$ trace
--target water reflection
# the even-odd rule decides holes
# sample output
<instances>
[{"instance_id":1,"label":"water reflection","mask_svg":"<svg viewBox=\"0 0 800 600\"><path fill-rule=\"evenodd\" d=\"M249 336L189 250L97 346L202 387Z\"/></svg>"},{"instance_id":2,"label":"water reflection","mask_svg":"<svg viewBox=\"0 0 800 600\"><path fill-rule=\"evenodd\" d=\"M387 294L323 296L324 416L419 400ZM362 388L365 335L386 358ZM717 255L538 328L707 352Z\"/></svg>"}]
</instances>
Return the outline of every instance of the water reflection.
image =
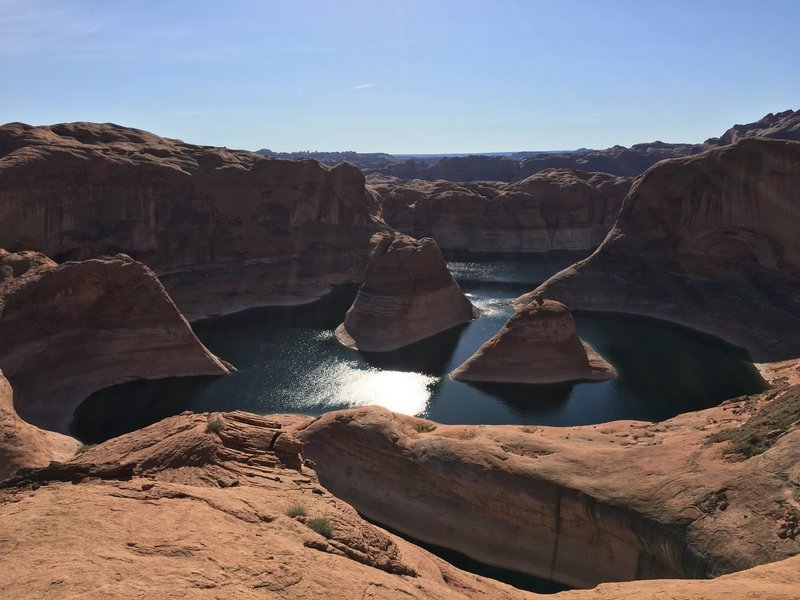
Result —
<instances>
[{"instance_id":1,"label":"water reflection","mask_svg":"<svg viewBox=\"0 0 800 600\"><path fill-rule=\"evenodd\" d=\"M357 286L340 287L322 301L309 306L257 309L194 324L198 336L213 352L237 366L238 373L221 378L187 378L127 384L104 390L87 399L76 412L72 431L85 442L96 442L140 427L185 410L208 411L241 409L259 413L298 412L315 415L331 410L376 403L401 413L421 415L443 423L577 425L620 419L661 420L689 410L705 408L733 396L760 391L765 384L741 350L714 338L652 319L610 314L575 313L577 330L620 374L614 381L533 386L470 384L449 379L448 373L497 332L513 310L509 300L531 289L529 284L555 265L527 262L462 264L453 269L459 277L483 277L483 281L459 280L463 290L482 312L477 320L396 352L361 354L338 345L332 334L355 297Z\"/></svg>"}]
</instances>

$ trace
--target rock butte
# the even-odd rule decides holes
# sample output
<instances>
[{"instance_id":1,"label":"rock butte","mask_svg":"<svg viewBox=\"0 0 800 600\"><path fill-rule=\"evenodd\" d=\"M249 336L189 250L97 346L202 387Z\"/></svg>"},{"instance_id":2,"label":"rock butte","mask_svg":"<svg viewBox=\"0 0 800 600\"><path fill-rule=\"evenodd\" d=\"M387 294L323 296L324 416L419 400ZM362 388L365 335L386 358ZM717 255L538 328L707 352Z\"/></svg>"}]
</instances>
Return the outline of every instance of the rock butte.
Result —
<instances>
[{"instance_id":1,"label":"rock butte","mask_svg":"<svg viewBox=\"0 0 800 600\"><path fill-rule=\"evenodd\" d=\"M378 235L375 249L370 257L365 278L351 307L346 314L344 321L336 330L336 338L346 346L368 352L391 351L468 322L477 315L477 310L464 295L448 270L443 257L435 241L429 238L418 240L402 234Z\"/></svg>"},{"instance_id":2,"label":"rock butte","mask_svg":"<svg viewBox=\"0 0 800 600\"><path fill-rule=\"evenodd\" d=\"M517 306L529 303L537 296L557 299L575 310L580 309L634 313L668 320L716 335L748 349L757 361L775 361L800 356L800 299L797 282L800 278L800 236L796 235L800 216L800 142L758 139L743 139L734 144L688 158L660 162L637 180L624 202L616 224L599 248L589 257L555 275L538 288L514 301Z\"/></svg>"},{"instance_id":3,"label":"rock butte","mask_svg":"<svg viewBox=\"0 0 800 600\"><path fill-rule=\"evenodd\" d=\"M312 160L290 161L265 158L251 152L195 145L112 124L72 123L38 127L13 122L0 127L0 246L13 250L38 250L60 262L123 252L152 267L186 315L192 319L261 304L310 301L328 292L330 284L361 281L371 248L368 242L375 231L387 228L377 220L378 206L359 169L345 163L329 169Z\"/></svg>"},{"instance_id":4,"label":"rock butte","mask_svg":"<svg viewBox=\"0 0 800 600\"><path fill-rule=\"evenodd\" d=\"M631 179L602 173L588 173L566 169L550 169L513 184L494 182L458 183L443 181L430 182L417 180L404 183L394 179L369 178L369 186L379 194L382 215L387 224L405 233L418 237L433 237L444 252L460 251L483 252L544 252L558 250L586 250L595 248L604 238L612 226L623 200L631 185Z\"/></svg>"},{"instance_id":5,"label":"rock butte","mask_svg":"<svg viewBox=\"0 0 800 600\"><path fill-rule=\"evenodd\" d=\"M615 377L615 370L586 343L579 339L576 333L574 320L568 309L561 303L545 299L541 304L535 302L518 308L497 334L485 343L470 357L450 374L453 379L466 381L538 384L578 380L607 380Z\"/></svg>"},{"instance_id":6,"label":"rock butte","mask_svg":"<svg viewBox=\"0 0 800 600\"><path fill-rule=\"evenodd\" d=\"M15 388L14 407L24 420L40 427L65 433L75 407L94 391L129 380L195 375L221 375L232 369L203 346L151 270L127 256L106 257L57 265L42 254L33 252L9 253L0 249L0 367Z\"/></svg>"}]
</instances>

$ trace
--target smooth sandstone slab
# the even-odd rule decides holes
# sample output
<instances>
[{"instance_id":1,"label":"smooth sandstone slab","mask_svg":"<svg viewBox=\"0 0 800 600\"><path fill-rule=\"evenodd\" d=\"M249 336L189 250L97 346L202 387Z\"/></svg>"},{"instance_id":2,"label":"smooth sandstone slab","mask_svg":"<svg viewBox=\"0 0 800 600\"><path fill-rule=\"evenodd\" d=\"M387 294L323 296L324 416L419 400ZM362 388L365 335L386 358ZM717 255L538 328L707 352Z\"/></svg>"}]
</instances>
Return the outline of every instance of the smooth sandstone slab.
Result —
<instances>
[{"instance_id":1,"label":"smooth sandstone slab","mask_svg":"<svg viewBox=\"0 0 800 600\"><path fill-rule=\"evenodd\" d=\"M344 321L336 330L336 338L347 347L369 352L391 351L468 322L476 316L477 310L465 296L449 272L436 242L429 238L418 240L402 234L384 235L379 233L375 238L376 246L370 258L364 281L353 304L346 314Z\"/></svg>"},{"instance_id":2,"label":"smooth sandstone slab","mask_svg":"<svg viewBox=\"0 0 800 600\"><path fill-rule=\"evenodd\" d=\"M470 357L450 374L453 379L467 381L530 384L541 384L577 380L606 380L616 377L615 370L588 344L579 339L576 333L574 319L563 304L549 300L519 307L504 325L500 332L485 343Z\"/></svg>"}]
</instances>

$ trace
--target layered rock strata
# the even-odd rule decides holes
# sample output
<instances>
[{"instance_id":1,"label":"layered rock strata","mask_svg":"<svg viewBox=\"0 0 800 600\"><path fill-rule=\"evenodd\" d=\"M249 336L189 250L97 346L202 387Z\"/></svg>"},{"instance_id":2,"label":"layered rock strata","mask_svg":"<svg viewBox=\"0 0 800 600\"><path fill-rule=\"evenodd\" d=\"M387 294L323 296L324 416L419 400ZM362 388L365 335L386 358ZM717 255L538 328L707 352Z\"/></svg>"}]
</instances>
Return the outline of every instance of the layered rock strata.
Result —
<instances>
[{"instance_id":1,"label":"layered rock strata","mask_svg":"<svg viewBox=\"0 0 800 600\"><path fill-rule=\"evenodd\" d=\"M162 274L168 290L175 284L175 301L192 300L197 315L224 312L227 302L260 304L317 293L332 283L361 280L370 250L369 237L382 226L375 219L378 209L359 169L345 163L330 169L312 160L290 161L265 158L254 153L194 145L111 124L72 123L41 127L13 123L0 127L0 248L40 250L60 262L125 252ZM223 277L214 294L200 295L194 285L218 276ZM245 281L232 288L224 267L233 267Z\"/></svg>"},{"instance_id":2,"label":"layered rock strata","mask_svg":"<svg viewBox=\"0 0 800 600\"><path fill-rule=\"evenodd\" d=\"M578 380L607 380L615 377L615 371L591 346L578 338L573 317L564 305L555 301L545 300L535 302L517 309L498 333L485 343L471 356L449 374L453 379L467 381L530 384L539 384Z\"/></svg>"},{"instance_id":3,"label":"layered rock strata","mask_svg":"<svg viewBox=\"0 0 800 600\"><path fill-rule=\"evenodd\" d=\"M661 162L637 180L622 207L615 226L594 254L557 274L534 291L516 300L518 307L541 295L564 302L572 308L626 312L666 319L722 337L750 350L756 361L773 361L800 356L800 238L796 234L800 217L800 142L744 139L736 143L697 156Z\"/></svg>"},{"instance_id":4,"label":"layered rock strata","mask_svg":"<svg viewBox=\"0 0 800 600\"><path fill-rule=\"evenodd\" d=\"M365 280L343 322L336 330L336 338L346 346L368 352L384 352L399 348L468 322L477 314L477 310L464 295L448 270L438 245L430 237L419 240L401 234L379 236L366 271Z\"/></svg>"},{"instance_id":5,"label":"layered rock strata","mask_svg":"<svg viewBox=\"0 0 800 600\"><path fill-rule=\"evenodd\" d=\"M800 440L800 427L789 419L774 432L752 428L764 445L747 460L727 455L731 448L723 432L735 432L761 417L765 406L786 400L788 407L797 402L797 388L731 401L717 408L682 415L660 423L622 421L593 426L561 428L505 426L445 426L371 407L325 414L299 433L324 485L368 517L423 541L454 549L483 562L586 588L601 582L649 578L701 578L728 573L791 557L800 552L800 533L795 526L800 504L796 445Z\"/></svg>"},{"instance_id":6,"label":"layered rock strata","mask_svg":"<svg viewBox=\"0 0 800 600\"><path fill-rule=\"evenodd\" d=\"M151 270L125 255L57 265L39 253L9 253L0 249L0 367L15 388L15 408L21 418L33 425L66 433L74 408L91 393L99 389L130 380L195 375L223 375L232 369L203 346Z\"/></svg>"},{"instance_id":7,"label":"layered rock strata","mask_svg":"<svg viewBox=\"0 0 800 600\"><path fill-rule=\"evenodd\" d=\"M11 598L69 598L98 596L120 598L324 598L432 598L521 600L529 595L504 584L460 571L439 558L363 520L354 509L322 488L313 470L285 462L283 450L302 451L302 444L290 441L292 427L309 420L303 417L261 417L244 413L182 414L84 451L67 462L22 471L0 486L0 546L10 551L0 552L0 596Z\"/></svg>"},{"instance_id":8,"label":"layered rock strata","mask_svg":"<svg viewBox=\"0 0 800 600\"><path fill-rule=\"evenodd\" d=\"M405 183L392 179L370 178L370 185L380 196L382 215L387 224L405 233L418 237L433 237L444 251L501 252L516 252L520 253L593 249L600 243L611 228L624 198L630 187L631 179L600 173L588 173L566 169L550 169L513 184L497 182L457 183L439 180L432 182L417 180Z\"/></svg>"}]
</instances>

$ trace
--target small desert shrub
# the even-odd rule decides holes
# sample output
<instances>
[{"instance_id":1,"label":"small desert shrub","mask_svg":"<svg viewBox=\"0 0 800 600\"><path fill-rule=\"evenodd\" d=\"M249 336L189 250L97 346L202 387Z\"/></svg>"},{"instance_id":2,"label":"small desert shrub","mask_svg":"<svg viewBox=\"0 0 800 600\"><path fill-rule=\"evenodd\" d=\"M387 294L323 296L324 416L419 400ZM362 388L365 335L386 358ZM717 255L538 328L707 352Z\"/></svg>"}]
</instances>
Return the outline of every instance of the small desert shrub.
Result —
<instances>
[{"instance_id":1,"label":"small desert shrub","mask_svg":"<svg viewBox=\"0 0 800 600\"><path fill-rule=\"evenodd\" d=\"M421 424L415 424L415 430L419 433L428 433L434 431L437 427L437 425Z\"/></svg>"},{"instance_id":2,"label":"small desert shrub","mask_svg":"<svg viewBox=\"0 0 800 600\"><path fill-rule=\"evenodd\" d=\"M85 444L83 443L76 449L75 454L76 456L81 454L97 446L97 444Z\"/></svg>"},{"instance_id":3,"label":"small desert shrub","mask_svg":"<svg viewBox=\"0 0 800 600\"><path fill-rule=\"evenodd\" d=\"M207 424L206 429L206 433L218 433L222 430L224 426L224 422L219 418L214 418L216 419L210 420Z\"/></svg>"},{"instance_id":4,"label":"small desert shrub","mask_svg":"<svg viewBox=\"0 0 800 600\"><path fill-rule=\"evenodd\" d=\"M288 517L293 518L300 516L306 516L307 512L305 506L299 503L293 503L286 508L285 513Z\"/></svg>"},{"instance_id":5,"label":"small desert shrub","mask_svg":"<svg viewBox=\"0 0 800 600\"><path fill-rule=\"evenodd\" d=\"M312 530L326 538L331 538L333 535L333 527L330 521L327 517L318 517L308 521L307 524Z\"/></svg>"}]
</instances>

